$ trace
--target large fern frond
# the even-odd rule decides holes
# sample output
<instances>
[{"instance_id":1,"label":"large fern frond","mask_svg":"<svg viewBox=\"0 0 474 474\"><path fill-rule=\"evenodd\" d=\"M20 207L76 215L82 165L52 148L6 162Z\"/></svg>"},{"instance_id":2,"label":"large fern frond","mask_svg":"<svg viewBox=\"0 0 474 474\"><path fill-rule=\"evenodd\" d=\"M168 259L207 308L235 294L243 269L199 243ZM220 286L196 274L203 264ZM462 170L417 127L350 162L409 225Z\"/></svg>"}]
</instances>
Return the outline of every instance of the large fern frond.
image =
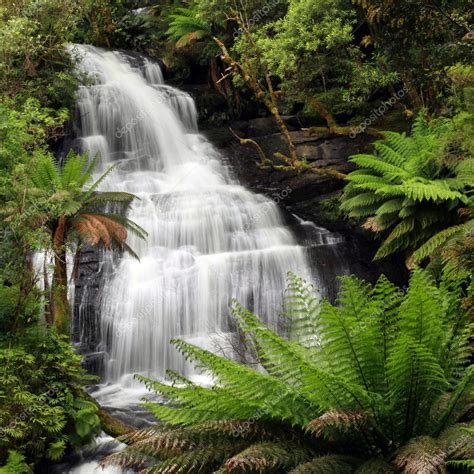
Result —
<instances>
[{"instance_id":1,"label":"large fern frond","mask_svg":"<svg viewBox=\"0 0 474 474\"><path fill-rule=\"evenodd\" d=\"M444 318L447 308L447 302L443 297L442 293L437 286L432 276L427 272L417 269L412 272L410 279L410 284L405 298L400 307L400 312L403 316L399 323L401 334L409 337L428 348L434 355L439 353L442 336L446 330L446 326Z\"/></svg>"},{"instance_id":2,"label":"large fern frond","mask_svg":"<svg viewBox=\"0 0 474 474\"><path fill-rule=\"evenodd\" d=\"M354 472L354 469L361 461L356 458L349 456L339 455L325 455L314 459L306 463L300 465L289 471L289 474L350 474Z\"/></svg>"},{"instance_id":3,"label":"large fern frond","mask_svg":"<svg viewBox=\"0 0 474 474\"><path fill-rule=\"evenodd\" d=\"M429 418L430 407L443 391L447 389L448 384L443 371L433 354L421 344L412 338L404 335L398 340L387 361L387 372L389 387L389 400L393 425L393 433L400 441L405 441L422 431Z\"/></svg>"},{"instance_id":4,"label":"large fern frond","mask_svg":"<svg viewBox=\"0 0 474 474\"><path fill-rule=\"evenodd\" d=\"M176 9L175 13L169 17L171 20L167 34L169 38L176 42L176 46L179 48L187 46L192 42L206 37L211 35L211 27L207 22L199 18L195 10L190 7L181 7Z\"/></svg>"},{"instance_id":5,"label":"large fern frond","mask_svg":"<svg viewBox=\"0 0 474 474\"><path fill-rule=\"evenodd\" d=\"M306 283L301 278L290 272L288 275L284 301L284 313L287 319L289 338L308 348L313 348L318 347L320 343L317 333L316 326L320 311L320 302L316 290L313 286Z\"/></svg>"},{"instance_id":6,"label":"large fern frond","mask_svg":"<svg viewBox=\"0 0 474 474\"><path fill-rule=\"evenodd\" d=\"M75 186L81 188L86 183L83 183L85 172L84 174L84 169L86 165L87 161L87 157L81 156L70 152L67 156L64 162L60 171L60 175L61 185L62 189L67 189L71 186Z\"/></svg>"},{"instance_id":7,"label":"large fern frond","mask_svg":"<svg viewBox=\"0 0 474 474\"><path fill-rule=\"evenodd\" d=\"M60 175L59 168L53 156L53 155L48 154L40 157L33 167L33 171L31 175L31 179L36 187L42 189L50 189L57 190L60 185Z\"/></svg>"},{"instance_id":8,"label":"large fern frond","mask_svg":"<svg viewBox=\"0 0 474 474\"><path fill-rule=\"evenodd\" d=\"M400 448L395 457L393 463L406 474L433 473L440 473L445 471L446 454L442 448L435 439L425 436L410 440L407 444Z\"/></svg>"},{"instance_id":9,"label":"large fern frond","mask_svg":"<svg viewBox=\"0 0 474 474\"><path fill-rule=\"evenodd\" d=\"M449 142L449 134L455 125L455 121L440 120L428 122L425 116L420 115L415 121L411 136L388 132L383 140L376 141L374 145L377 155L355 155L350 159L361 168L347 175L348 184L345 189L342 199L341 209L354 218L367 217L370 224L365 227L376 232L388 232L374 259L382 259L396 252L409 254L421 249L415 256L416 261L420 262L437 250L448 237L442 234L429 241L446 227L460 225L470 217L460 215L455 211L464 206L472 207L470 186L472 186L474 165L471 157L459 160L454 167L447 162L445 148Z\"/></svg>"},{"instance_id":10,"label":"large fern frond","mask_svg":"<svg viewBox=\"0 0 474 474\"><path fill-rule=\"evenodd\" d=\"M462 224L460 225L452 226L448 228L441 231L434 235L429 239L422 245L411 255L410 260L411 264L418 264L431 255L436 251L450 239L455 236L461 233L466 228L466 224Z\"/></svg>"},{"instance_id":11,"label":"large fern frond","mask_svg":"<svg viewBox=\"0 0 474 474\"><path fill-rule=\"evenodd\" d=\"M308 447L303 447L297 444L288 443L262 443L254 444L227 460L224 464L221 472L286 472L294 466L302 463L311 458L312 452Z\"/></svg>"}]
</instances>

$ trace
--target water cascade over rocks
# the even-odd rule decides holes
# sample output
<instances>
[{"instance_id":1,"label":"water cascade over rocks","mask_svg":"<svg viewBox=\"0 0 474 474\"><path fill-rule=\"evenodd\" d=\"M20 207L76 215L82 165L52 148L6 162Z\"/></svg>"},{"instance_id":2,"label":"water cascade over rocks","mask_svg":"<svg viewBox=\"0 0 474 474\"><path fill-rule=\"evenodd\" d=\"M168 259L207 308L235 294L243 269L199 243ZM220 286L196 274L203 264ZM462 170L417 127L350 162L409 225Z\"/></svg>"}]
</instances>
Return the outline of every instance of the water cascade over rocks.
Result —
<instances>
[{"instance_id":1,"label":"water cascade over rocks","mask_svg":"<svg viewBox=\"0 0 474 474\"><path fill-rule=\"evenodd\" d=\"M312 281L324 291L323 279L318 267L310 269L307 246L327 246L335 250L341 238L311 224L294 221L289 225L274 201L248 191L235 180L224 158L197 130L197 115L193 99L187 94L165 84L159 65L142 58L137 62L123 53L108 51L89 46L76 46L82 58L80 67L95 81L94 85L80 87L77 105L78 148L92 156L100 152L99 174L114 164L116 168L100 189L124 191L136 194L140 199L134 203L127 216L148 232L148 238L143 240L130 236L128 243L140 257L140 261L126 255L108 262L101 294L100 325L101 348L107 353L104 381L124 388L133 384L132 377L136 372L163 379L168 368L193 375L192 369L169 343L170 339L179 337L212 349L213 337L233 331L228 313L232 297L254 311L273 328L277 327L287 272L292 271ZM295 227L300 234L312 235L303 245L299 245L295 236ZM337 274L345 273L344 263L338 262ZM282 198L292 190L281 190Z\"/></svg>"}]
</instances>

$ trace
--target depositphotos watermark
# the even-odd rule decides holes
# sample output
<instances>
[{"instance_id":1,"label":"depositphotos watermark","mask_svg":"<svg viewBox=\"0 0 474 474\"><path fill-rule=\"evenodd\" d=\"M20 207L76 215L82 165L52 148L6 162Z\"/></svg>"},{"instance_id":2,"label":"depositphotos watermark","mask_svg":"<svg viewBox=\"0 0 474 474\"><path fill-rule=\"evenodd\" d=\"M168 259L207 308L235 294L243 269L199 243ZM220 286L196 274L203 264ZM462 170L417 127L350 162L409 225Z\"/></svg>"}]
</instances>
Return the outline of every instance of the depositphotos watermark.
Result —
<instances>
[{"instance_id":1,"label":"depositphotos watermark","mask_svg":"<svg viewBox=\"0 0 474 474\"><path fill-rule=\"evenodd\" d=\"M146 115L144 111L140 111L139 113L122 127L121 128L117 128L115 135L117 138L121 138L126 134L131 131L133 127L139 123L145 116Z\"/></svg>"},{"instance_id":2,"label":"depositphotos watermark","mask_svg":"<svg viewBox=\"0 0 474 474\"><path fill-rule=\"evenodd\" d=\"M255 11L254 13L248 21L248 26L249 28L255 25L259 21L266 17L269 13L272 8L279 4L281 0L267 0L263 7ZM241 27L234 29L233 35L234 40L245 32Z\"/></svg>"},{"instance_id":3,"label":"depositphotos watermark","mask_svg":"<svg viewBox=\"0 0 474 474\"><path fill-rule=\"evenodd\" d=\"M277 193L273 193L270 200L266 201L258 211L250 217L249 221L243 226L243 231L247 232L261 219L267 215L271 212L274 212L274 204L277 205L291 194L292 190L288 185L286 188L282 190Z\"/></svg>"},{"instance_id":4,"label":"depositphotos watermark","mask_svg":"<svg viewBox=\"0 0 474 474\"><path fill-rule=\"evenodd\" d=\"M18 424L25 421L32 416L37 408L47 403L48 399L52 398L59 393L59 389L53 388L39 396L37 400L33 401L27 409L21 413L12 421L5 427L0 428L0 436L9 430L15 429Z\"/></svg>"},{"instance_id":5,"label":"depositphotos watermark","mask_svg":"<svg viewBox=\"0 0 474 474\"><path fill-rule=\"evenodd\" d=\"M351 129L349 137L353 139L359 134L364 133L364 131L387 112L398 101L406 95L408 90L405 84L404 87L397 92L393 95L388 100L383 102L378 108L373 109L367 118L356 127Z\"/></svg>"}]
</instances>

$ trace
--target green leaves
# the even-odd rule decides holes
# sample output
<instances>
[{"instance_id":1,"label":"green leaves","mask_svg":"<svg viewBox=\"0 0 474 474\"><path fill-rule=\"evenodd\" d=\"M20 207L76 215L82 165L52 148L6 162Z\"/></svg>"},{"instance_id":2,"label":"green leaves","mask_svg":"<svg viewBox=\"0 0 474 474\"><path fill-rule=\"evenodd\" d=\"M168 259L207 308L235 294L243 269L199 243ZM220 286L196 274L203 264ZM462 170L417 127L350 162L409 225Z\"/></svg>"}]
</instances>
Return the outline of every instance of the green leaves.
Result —
<instances>
[{"instance_id":1,"label":"green leaves","mask_svg":"<svg viewBox=\"0 0 474 474\"><path fill-rule=\"evenodd\" d=\"M319 298L315 289L310 285L304 282L301 278L290 272L288 275L287 288L285 292L284 305L285 315L289 323L288 334L290 339L294 340L304 347L316 347L319 343L319 339L317 335L316 326L320 310Z\"/></svg>"},{"instance_id":2,"label":"green leaves","mask_svg":"<svg viewBox=\"0 0 474 474\"><path fill-rule=\"evenodd\" d=\"M387 373L389 390L388 396L395 437L402 441L406 441L411 437L423 431L424 424L428 421L431 406L439 395L448 388L448 383L444 376L444 372L436 358L427 348L409 336L401 335L387 360Z\"/></svg>"},{"instance_id":3,"label":"green leaves","mask_svg":"<svg viewBox=\"0 0 474 474\"><path fill-rule=\"evenodd\" d=\"M450 134L460 119L455 117L452 121L438 119L429 122L421 115L415 120L411 136L390 132L384 134L385 138L374 143L377 155L355 155L350 159L362 169L350 173L347 178L349 182L344 191L341 208L354 218L369 217L364 227L383 234L384 240L374 259L384 258L396 252L406 252L409 258L412 253L411 264L420 262L440 249L441 245L457 233L466 217L457 212L463 206L471 207L469 189L472 184L473 170L472 157L457 159L454 166L448 156ZM464 114L462 120L466 121L471 119ZM442 229L448 229L444 234Z\"/></svg>"},{"instance_id":4,"label":"green leaves","mask_svg":"<svg viewBox=\"0 0 474 474\"><path fill-rule=\"evenodd\" d=\"M437 354L441 347L442 336L447 329L444 317L447 310L447 303L439 289L437 288L433 279L428 273L420 270L416 270L412 272L410 280L410 285L406 296L400 306L400 311L403 316L399 322L399 328L402 333L428 348L433 354Z\"/></svg>"},{"instance_id":5,"label":"green leaves","mask_svg":"<svg viewBox=\"0 0 474 474\"><path fill-rule=\"evenodd\" d=\"M60 179L58 166L53 156L54 155L45 155L39 159L35 166L32 174L31 179L35 186L41 189L47 188L57 190L60 184Z\"/></svg>"},{"instance_id":6,"label":"green leaves","mask_svg":"<svg viewBox=\"0 0 474 474\"><path fill-rule=\"evenodd\" d=\"M180 48L188 45L194 41L202 39L211 36L211 28L209 24L198 16L197 9L190 7L181 7L176 9L175 13L170 16L170 22L167 34L169 38L176 42L176 47Z\"/></svg>"},{"instance_id":7,"label":"green leaves","mask_svg":"<svg viewBox=\"0 0 474 474\"><path fill-rule=\"evenodd\" d=\"M138 376L148 387L165 397L166 403L147 402L146 406L161 420L177 426L167 431L149 430L130 434L123 440L131 445L121 454L111 456L106 462L134 468L141 466L147 456L155 457L153 472L165 472L172 467L187 472L199 469L213 469L217 472L241 472L246 469L264 472L367 472L392 472L392 454L397 466L444 466L450 455L467 456L464 439L467 435L456 424L469 405L474 381L472 365L465 369L470 334L468 318L459 303L460 287L437 286L427 271L415 270L411 276L408 290L405 294L382 276L373 287L352 277L341 277L341 288L336 306L320 300L314 288L290 272L285 297L286 338L271 331L251 312L234 302L232 314L239 329L246 336L261 365L256 369L229 360L180 340L173 342L187 359L213 378L213 387L198 386L179 374L169 372L170 383L160 382ZM341 456L340 452L358 453L362 458L377 457L364 463L361 459ZM422 452L423 460L416 458Z\"/></svg>"},{"instance_id":8,"label":"green leaves","mask_svg":"<svg viewBox=\"0 0 474 474\"><path fill-rule=\"evenodd\" d=\"M8 458L6 463L4 466L0 466L0 474L31 474L33 472L25 461L25 457L20 453L11 449L8 454Z\"/></svg>"},{"instance_id":9,"label":"green leaves","mask_svg":"<svg viewBox=\"0 0 474 474\"><path fill-rule=\"evenodd\" d=\"M83 386L88 381L80 364L80 358L76 356L68 340L61 339L44 327L40 327L25 332L17 342L15 347L11 348L11 338L7 343L0 341L0 363L2 370L0 377L0 459L0 466L5 460L2 456L8 448L14 445L16 450L23 455L28 463L34 463L46 459L58 462L67 450L79 446L84 442L89 442L98 431L99 423L96 404L81 398ZM19 467L17 472L23 472Z\"/></svg>"},{"instance_id":10,"label":"green leaves","mask_svg":"<svg viewBox=\"0 0 474 474\"><path fill-rule=\"evenodd\" d=\"M399 187L403 195L414 201L418 201L420 202L432 200L433 202L442 201L446 201L458 199L463 203L467 203L467 196L466 196L459 192L450 190L446 182L440 181L436 183L422 182L414 180L409 180Z\"/></svg>"},{"instance_id":11,"label":"green leaves","mask_svg":"<svg viewBox=\"0 0 474 474\"><path fill-rule=\"evenodd\" d=\"M361 154L352 156L350 160L355 163L361 168L372 170L382 175L389 181L397 181L402 178L409 176L407 171L402 167L394 165L384 159L380 159L372 155Z\"/></svg>"},{"instance_id":12,"label":"green leaves","mask_svg":"<svg viewBox=\"0 0 474 474\"><path fill-rule=\"evenodd\" d=\"M97 414L97 406L92 402L80 399L74 400L74 409L73 416L75 420L75 430L79 438L88 438L91 434L95 433L100 424L99 418Z\"/></svg>"}]
</instances>

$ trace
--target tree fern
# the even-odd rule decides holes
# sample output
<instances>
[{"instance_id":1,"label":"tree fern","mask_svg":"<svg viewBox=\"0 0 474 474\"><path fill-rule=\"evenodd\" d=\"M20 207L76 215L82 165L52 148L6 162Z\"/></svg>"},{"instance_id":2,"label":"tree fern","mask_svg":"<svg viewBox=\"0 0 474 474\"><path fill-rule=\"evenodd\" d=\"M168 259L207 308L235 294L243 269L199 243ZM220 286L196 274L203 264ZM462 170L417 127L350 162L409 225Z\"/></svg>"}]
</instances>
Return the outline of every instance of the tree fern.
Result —
<instances>
[{"instance_id":1,"label":"tree fern","mask_svg":"<svg viewBox=\"0 0 474 474\"><path fill-rule=\"evenodd\" d=\"M126 212L135 196L129 193L109 192L99 197L96 192L115 167L110 167L94 182L92 174L98 159L98 154L88 163L87 157L70 152L60 167L51 155L46 155L34 162L31 177L32 184L36 187L32 190L35 196L41 198L37 206L44 216L40 225L51 235L51 249L54 255L54 276L50 297L54 323L59 331L68 334L70 315L67 290L66 250L72 242L78 243L77 250L80 251L81 243L96 246L100 245L107 249L125 251L138 259L138 255L126 243L129 232L140 238L145 238L146 232L139 226L120 214L120 211ZM121 209L115 212L103 213L98 212L100 206L106 207L108 203L121 205Z\"/></svg>"},{"instance_id":2,"label":"tree fern","mask_svg":"<svg viewBox=\"0 0 474 474\"><path fill-rule=\"evenodd\" d=\"M168 37L173 40L178 48L186 46L195 40L199 40L211 36L211 28L209 24L198 16L195 10L191 7L181 7L176 9L175 13L170 16L171 19L167 33Z\"/></svg>"},{"instance_id":3,"label":"tree fern","mask_svg":"<svg viewBox=\"0 0 474 474\"><path fill-rule=\"evenodd\" d=\"M416 270L412 272L410 280L410 286L404 299L400 306L400 310L403 315L399 322L400 333L409 337L428 348L433 354L437 354L440 348L443 333L447 330L445 323L444 316L447 311L447 302L443 296L442 292L438 289L432 277L429 273L420 270Z\"/></svg>"},{"instance_id":4,"label":"tree fern","mask_svg":"<svg viewBox=\"0 0 474 474\"><path fill-rule=\"evenodd\" d=\"M433 438L423 436L412 440L400 449L394 460L394 464L405 473L409 474L428 473L435 473L445 471L445 454L443 450Z\"/></svg>"},{"instance_id":5,"label":"tree fern","mask_svg":"<svg viewBox=\"0 0 474 474\"><path fill-rule=\"evenodd\" d=\"M439 395L449 387L443 371L433 354L425 346L408 336L402 336L397 342L387 361L387 371L389 388L388 397L392 413L391 418L393 425L393 433L395 438L400 441L406 441L411 437L422 432L431 407Z\"/></svg>"},{"instance_id":6,"label":"tree fern","mask_svg":"<svg viewBox=\"0 0 474 474\"><path fill-rule=\"evenodd\" d=\"M356 385L330 371L324 371L313 363L310 351L296 344L284 340L262 325L253 314L240 307L240 312L237 313L244 330L254 337L262 363L270 374L285 382L288 386L297 388L303 397L310 411L306 410L307 422L320 409L326 409L335 403L346 408L351 408L355 406L360 409L371 405L371 397ZM274 399L278 400L282 397L277 391Z\"/></svg>"},{"instance_id":7,"label":"tree fern","mask_svg":"<svg viewBox=\"0 0 474 474\"><path fill-rule=\"evenodd\" d=\"M339 455L325 455L316 458L309 462L300 465L290 471L290 474L350 474L354 472L354 467L361 462L357 458L353 458L349 456Z\"/></svg>"},{"instance_id":8,"label":"tree fern","mask_svg":"<svg viewBox=\"0 0 474 474\"><path fill-rule=\"evenodd\" d=\"M284 312L288 323L288 334L289 338L296 341L304 347L314 347L319 345L319 337L317 336L316 325L320 310L319 297L315 289L290 272L288 275L288 285L285 292L284 307Z\"/></svg>"},{"instance_id":9,"label":"tree fern","mask_svg":"<svg viewBox=\"0 0 474 474\"><path fill-rule=\"evenodd\" d=\"M224 464L221 472L280 472L307 461L311 456L311 451L307 448L301 446L290 442L282 443L272 443L271 442L254 444L227 460Z\"/></svg>"},{"instance_id":10,"label":"tree fern","mask_svg":"<svg viewBox=\"0 0 474 474\"><path fill-rule=\"evenodd\" d=\"M202 387L173 372L169 372L169 381L155 381L139 376L148 388L163 395L167 403L146 402L146 406L169 427L140 430L121 438L128 446L123 452L110 456L105 462L136 468L147 466L147 472L263 472L323 473L328 472L389 473L401 468L407 472L427 472L431 469L444 469L449 459L470 459L469 436L459 422L472 402L473 368L467 365L466 353L471 332L465 309L458 303L462 287L446 283L438 287L426 270L416 270L412 274L407 292L403 293L382 276L373 287L351 277L343 277L336 305L320 300L315 290L293 274L289 274L285 298L286 338L272 332L252 313L235 302L231 311L237 325L253 343L260 365L257 370L179 340L173 342L187 359L213 377L213 387Z\"/></svg>"},{"instance_id":11,"label":"tree fern","mask_svg":"<svg viewBox=\"0 0 474 474\"><path fill-rule=\"evenodd\" d=\"M453 165L451 156L448 160L449 135L457 124L457 120L441 120L428 122L421 114L414 122L411 135L386 132L383 139L374 143L376 155L355 155L350 160L362 168L351 173L347 177L348 182L343 194L341 208L354 218L369 217L365 227L375 232L382 233L384 240L374 259L382 259L397 251L413 256L411 263L421 262L440 248L449 236L455 236L467 218L456 211L465 206L472 209L470 194L473 181L474 158L470 156L457 158Z\"/></svg>"}]
</instances>

